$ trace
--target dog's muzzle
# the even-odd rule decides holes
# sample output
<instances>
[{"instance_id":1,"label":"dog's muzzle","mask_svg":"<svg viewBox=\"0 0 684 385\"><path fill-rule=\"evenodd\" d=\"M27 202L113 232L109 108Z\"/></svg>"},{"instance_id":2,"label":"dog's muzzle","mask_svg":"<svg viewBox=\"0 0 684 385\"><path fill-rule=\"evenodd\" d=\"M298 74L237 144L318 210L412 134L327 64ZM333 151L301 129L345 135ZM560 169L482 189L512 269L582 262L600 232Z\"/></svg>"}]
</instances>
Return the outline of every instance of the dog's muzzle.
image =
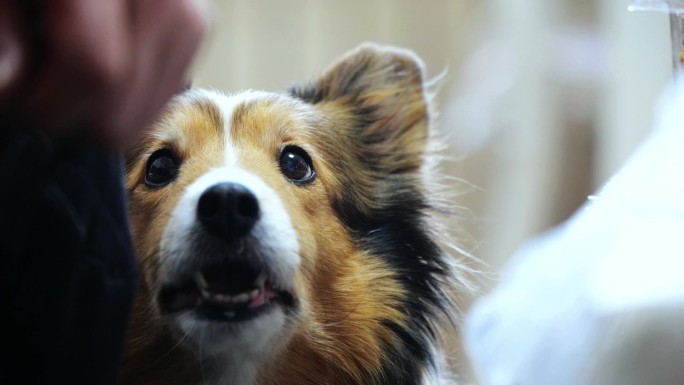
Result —
<instances>
[{"instance_id":1,"label":"dog's muzzle","mask_svg":"<svg viewBox=\"0 0 684 385\"><path fill-rule=\"evenodd\" d=\"M232 182L222 182L208 187L198 198L196 210L196 235L188 242L192 249L184 266L188 266L178 278L162 286L159 298L161 310L166 313L194 310L198 316L218 321L240 321L253 318L277 304L289 309L294 306L294 297L291 292L278 287L278 281L269 265L269 258L265 257L252 233L262 216L258 199L252 191L240 184Z\"/></svg>"}]
</instances>

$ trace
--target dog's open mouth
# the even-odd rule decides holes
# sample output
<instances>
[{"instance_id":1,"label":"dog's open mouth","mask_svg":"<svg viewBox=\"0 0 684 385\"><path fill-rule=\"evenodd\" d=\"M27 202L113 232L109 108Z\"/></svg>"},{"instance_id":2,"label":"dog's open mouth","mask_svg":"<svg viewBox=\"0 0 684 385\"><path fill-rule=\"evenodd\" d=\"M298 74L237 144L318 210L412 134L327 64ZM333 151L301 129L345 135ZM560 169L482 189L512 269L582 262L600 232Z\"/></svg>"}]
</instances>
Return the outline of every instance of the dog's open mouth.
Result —
<instances>
[{"instance_id":1,"label":"dog's open mouth","mask_svg":"<svg viewBox=\"0 0 684 385\"><path fill-rule=\"evenodd\" d=\"M238 263L221 263L207 266L198 270L179 284L173 285L167 285L162 288L159 299L162 310L167 313L174 313L187 310L194 310L198 316L217 321L241 321L253 318L266 311L274 305L282 305L286 308L292 308L294 304L294 297L291 292L277 288L264 271L248 264Z\"/></svg>"}]
</instances>

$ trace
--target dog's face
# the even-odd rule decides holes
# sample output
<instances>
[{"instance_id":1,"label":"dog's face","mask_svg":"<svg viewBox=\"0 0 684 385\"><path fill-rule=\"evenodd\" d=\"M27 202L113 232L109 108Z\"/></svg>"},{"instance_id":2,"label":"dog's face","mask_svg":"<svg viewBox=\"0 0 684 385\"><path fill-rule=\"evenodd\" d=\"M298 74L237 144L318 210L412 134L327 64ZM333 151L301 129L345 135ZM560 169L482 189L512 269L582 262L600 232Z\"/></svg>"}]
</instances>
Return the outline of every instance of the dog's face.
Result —
<instances>
[{"instance_id":1,"label":"dog's face","mask_svg":"<svg viewBox=\"0 0 684 385\"><path fill-rule=\"evenodd\" d=\"M132 379L144 371L147 381L186 381L198 379L241 384L256 382L267 384L371 383L393 379L395 365L404 365L400 379L422 376L429 360L431 310L441 305L439 282L447 270L424 222L426 205L421 179L422 160L427 143L428 107L424 94L422 67L415 57L407 53L366 46L355 51L329 69L314 85L287 95L251 91L232 95L209 91L191 91L177 98L147 136L132 148L127 157L127 182L130 198L130 214L142 281L134 314L124 374ZM159 368L150 363L157 352L162 360L178 361Z\"/></svg>"},{"instance_id":2,"label":"dog's face","mask_svg":"<svg viewBox=\"0 0 684 385\"><path fill-rule=\"evenodd\" d=\"M313 126L317 117L301 105L280 97L263 93L247 93L231 96L203 91L189 92L179 99L144 146L144 153L130 175L132 221L140 254L142 271L159 313L170 317L172 325L210 354L238 352L242 356L263 355L299 316L306 301L299 272L304 256L316 257L316 241L311 237L316 225L330 228L317 213L317 202L325 199L325 190L318 178L310 152L315 152L307 138L307 129Z\"/></svg>"}]
</instances>

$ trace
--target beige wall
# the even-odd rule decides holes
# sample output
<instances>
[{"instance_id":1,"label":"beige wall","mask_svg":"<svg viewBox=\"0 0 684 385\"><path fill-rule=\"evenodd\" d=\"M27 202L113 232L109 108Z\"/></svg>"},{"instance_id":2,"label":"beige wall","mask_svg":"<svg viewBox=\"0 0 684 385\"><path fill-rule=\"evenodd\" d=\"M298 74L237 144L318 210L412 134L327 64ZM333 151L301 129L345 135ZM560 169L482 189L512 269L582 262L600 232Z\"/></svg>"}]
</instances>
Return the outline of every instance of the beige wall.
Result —
<instances>
[{"instance_id":1,"label":"beige wall","mask_svg":"<svg viewBox=\"0 0 684 385\"><path fill-rule=\"evenodd\" d=\"M296 82L306 82L345 51L367 40L411 48L426 60L430 76L449 68L439 99L441 114L440 129L449 135L450 174L460 180L452 186L461 193L453 204L470 209L453 220L471 235L461 239L461 243L496 271L521 241L564 219L617 168L649 130L652 103L670 75L668 17L659 14L626 12L627 0L425 0L357 0L343 1L321 0L220 0L215 2L213 32L196 67L196 85L231 90L247 88L284 90Z\"/></svg>"}]
</instances>

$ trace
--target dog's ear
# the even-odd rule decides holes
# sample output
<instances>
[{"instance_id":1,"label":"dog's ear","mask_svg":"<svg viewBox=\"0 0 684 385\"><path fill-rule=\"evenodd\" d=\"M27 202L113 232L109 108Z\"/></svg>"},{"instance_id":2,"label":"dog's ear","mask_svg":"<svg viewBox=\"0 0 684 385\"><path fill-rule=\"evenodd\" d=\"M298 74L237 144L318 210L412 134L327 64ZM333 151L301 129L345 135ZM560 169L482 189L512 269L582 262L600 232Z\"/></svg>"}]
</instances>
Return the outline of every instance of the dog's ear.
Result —
<instances>
[{"instance_id":1,"label":"dog's ear","mask_svg":"<svg viewBox=\"0 0 684 385\"><path fill-rule=\"evenodd\" d=\"M352 138L356 148L371 165L390 173L414 171L420 167L425 150L428 132L428 104L424 87L424 66L419 57L410 51L366 43L352 51L335 63L308 87L291 89L292 95L317 106L333 119L337 126L338 133Z\"/></svg>"},{"instance_id":2,"label":"dog's ear","mask_svg":"<svg viewBox=\"0 0 684 385\"><path fill-rule=\"evenodd\" d=\"M385 216L395 216L399 207L421 204L421 171L428 141L429 105L424 86L424 71L422 61L410 51L364 44L335 63L316 81L307 87L292 89L292 95L311 104L323 114L325 123L315 134L315 142L331 172L320 176L326 179L333 196L333 204L347 225L356 230L372 229L372 222L389 220Z\"/></svg>"}]
</instances>

